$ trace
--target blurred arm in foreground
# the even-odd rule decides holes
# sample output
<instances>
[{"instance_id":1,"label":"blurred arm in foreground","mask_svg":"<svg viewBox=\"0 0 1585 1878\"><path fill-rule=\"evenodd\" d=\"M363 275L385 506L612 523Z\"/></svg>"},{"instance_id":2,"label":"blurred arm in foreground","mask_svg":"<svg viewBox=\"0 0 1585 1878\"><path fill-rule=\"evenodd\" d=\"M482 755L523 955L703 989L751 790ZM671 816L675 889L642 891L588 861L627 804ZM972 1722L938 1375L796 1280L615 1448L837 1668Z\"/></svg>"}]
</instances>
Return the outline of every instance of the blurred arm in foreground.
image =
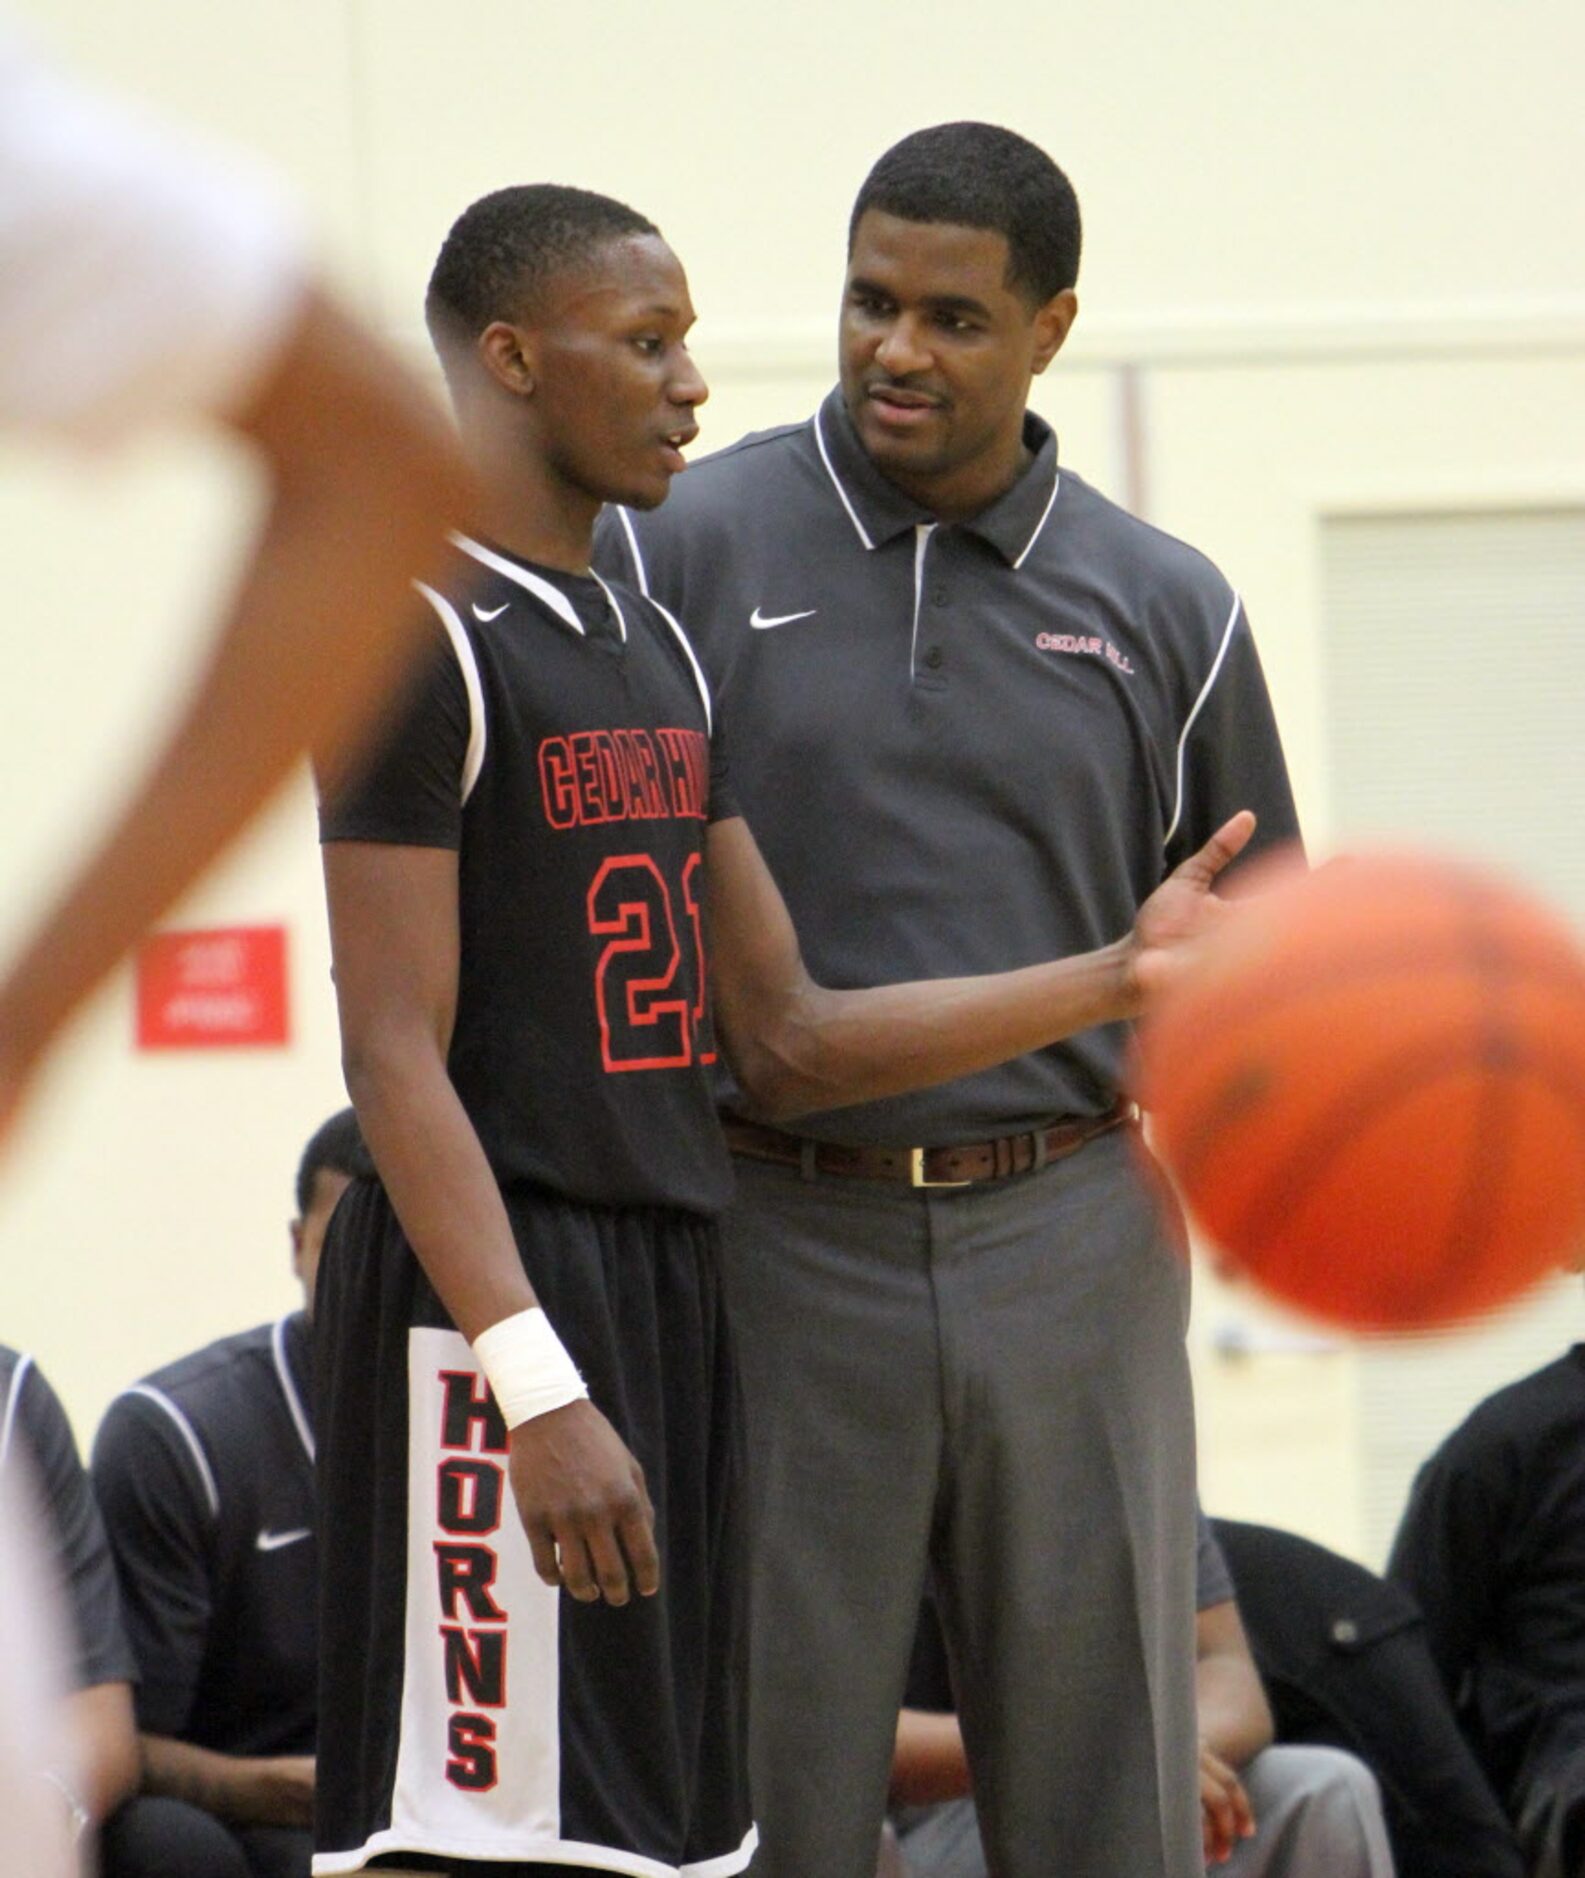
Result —
<instances>
[{"instance_id":1,"label":"blurred arm in foreground","mask_svg":"<svg viewBox=\"0 0 1585 1878\"><path fill-rule=\"evenodd\" d=\"M333 759L379 709L414 645L409 580L434 577L446 557L445 528L467 520L472 484L437 409L382 344L312 282L286 217L267 189L66 84L0 32L0 423L96 444L166 420L208 419L253 448L270 482L267 516L201 669L167 741L97 847L24 941L0 985L0 1128L9 1119L53 1037L130 946L226 846L304 754Z\"/></svg>"}]
</instances>

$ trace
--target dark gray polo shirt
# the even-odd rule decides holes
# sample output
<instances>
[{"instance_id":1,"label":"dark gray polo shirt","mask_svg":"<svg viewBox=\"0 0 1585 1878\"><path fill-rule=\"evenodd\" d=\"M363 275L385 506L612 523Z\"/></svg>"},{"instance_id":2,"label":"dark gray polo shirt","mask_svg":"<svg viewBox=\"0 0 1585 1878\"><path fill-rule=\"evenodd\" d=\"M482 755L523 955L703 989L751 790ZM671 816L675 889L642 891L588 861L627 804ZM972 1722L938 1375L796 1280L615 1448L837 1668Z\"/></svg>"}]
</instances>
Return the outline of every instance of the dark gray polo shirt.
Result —
<instances>
[{"instance_id":1,"label":"dark gray polo shirt","mask_svg":"<svg viewBox=\"0 0 1585 1878\"><path fill-rule=\"evenodd\" d=\"M835 390L809 423L751 436L689 468L657 512L610 511L602 519L596 560L640 584L683 619L711 674L734 742L738 798L790 907L812 975L834 988L1008 969L1093 949L1120 938L1162 877L1240 807L1257 811L1262 844L1296 835L1296 818L1265 684L1242 606L1221 573L1198 552L1134 518L1057 463L1056 438L1032 413L1025 422L1034 460L1015 486L969 523L939 526L870 464ZM812 1117L799 1128L820 1138L912 1145L969 1141L1107 1107L1117 1092L1126 1037L1121 1025L1092 1030L1033 1055L939 1088Z\"/></svg>"}]
</instances>

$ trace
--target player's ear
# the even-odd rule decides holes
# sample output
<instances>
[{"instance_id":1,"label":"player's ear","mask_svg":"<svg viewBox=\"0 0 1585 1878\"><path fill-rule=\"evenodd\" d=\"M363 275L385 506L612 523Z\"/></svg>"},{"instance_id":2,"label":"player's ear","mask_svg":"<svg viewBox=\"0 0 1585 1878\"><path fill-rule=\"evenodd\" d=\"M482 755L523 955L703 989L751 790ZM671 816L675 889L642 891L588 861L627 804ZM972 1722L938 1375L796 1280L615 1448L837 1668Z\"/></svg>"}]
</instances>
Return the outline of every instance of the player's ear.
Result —
<instances>
[{"instance_id":1,"label":"player's ear","mask_svg":"<svg viewBox=\"0 0 1585 1878\"><path fill-rule=\"evenodd\" d=\"M476 342L479 357L490 375L507 390L519 396L530 396L534 390L535 365L530 337L524 330L504 321L495 321L486 327Z\"/></svg>"},{"instance_id":2,"label":"player's ear","mask_svg":"<svg viewBox=\"0 0 1585 1878\"><path fill-rule=\"evenodd\" d=\"M1042 374L1064 343L1077 315L1078 303L1075 291L1069 288L1061 290L1037 310L1035 317L1035 348L1032 368L1035 375Z\"/></svg>"}]
</instances>

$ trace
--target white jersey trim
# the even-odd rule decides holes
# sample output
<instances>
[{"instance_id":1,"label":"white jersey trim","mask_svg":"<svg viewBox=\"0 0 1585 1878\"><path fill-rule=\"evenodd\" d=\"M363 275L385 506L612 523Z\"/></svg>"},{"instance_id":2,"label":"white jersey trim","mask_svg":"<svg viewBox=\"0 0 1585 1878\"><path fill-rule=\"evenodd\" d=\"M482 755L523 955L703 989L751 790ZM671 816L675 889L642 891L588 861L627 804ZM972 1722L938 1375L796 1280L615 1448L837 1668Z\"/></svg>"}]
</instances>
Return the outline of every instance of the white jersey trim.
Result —
<instances>
[{"instance_id":1,"label":"white jersey trim","mask_svg":"<svg viewBox=\"0 0 1585 1878\"><path fill-rule=\"evenodd\" d=\"M20 1354L8 1388L3 1420L0 1424L0 1468L8 1462L20 1402L21 1392L26 1376L35 1367L31 1354Z\"/></svg>"},{"instance_id":2,"label":"white jersey trim","mask_svg":"<svg viewBox=\"0 0 1585 1878\"><path fill-rule=\"evenodd\" d=\"M586 637L585 629L569 599L551 583L466 536L454 534L451 539L466 553L505 578L510 580L546 605L559 619L582 637Z\"/></svg>"},{"instance_id":3,"label":"white jersey trim","mask_svg":"<svg viewBox=\"0 0 1585 1878\"><path fill-rule=\"evenodd\" d=\"M832 463L823 434L820 411L816 410L813 422L817 447L827 473L865 549L873 550L875 544L864 527Z\"/></svg>"},{"instance_id":4,"label":"white jersey trim","mask_svg":"<svg viewBox=\"0 0 1585 1878\"><path fill-rule=\"evenodd\" d=\"M591 568L591 574L605 595L618 624L620 636L624 647L628 640L628 630L625 616L615 593L597 571Z\"/></svg>"},{"instance_id":5,"label":"white jersey trim","mask_svg":"<svg viewBox=\"0 0 1585 1878\"><path fill-rule=\"evenodd\" d=\"M310 1462L316 1459L314 1435L288 1364L285 1342L286 1328L289 1318L282 1318L274 1324L271 1334L271 1347L278 1379L292 1420Z\"/></svg>"},{"instance_id":6,"label":"white jersey trim","mask_svg":"<svg viewBox=\"0 0 1585 1878\"><path fill-rule=\"evenodd\" d=\"M712 734L714 730L712 701L710 691L701 666L695 654L687 635L677 618L661 603L651 596L651 603L666 621L681 647L692 670L700 696L706 720L707 731Z\"/></svg>"},{"instance_id":7,"label":"white jersey trim","mask_svg":"<svg viewBox=\"0 0 1585 1878\"><path fill-rule=\"evenodd\" d=\"M653 598L650 588L646 569L636 532L629 512L623 507L617 506L615 511L628 543L637 583L641 592L647 597Z\"/></svg>"},{"instance_id":8,"label":"white jersey trim","mask_svg":"<svg viewBox=\"0 0 1585 1878\"><path fill-rule=\"evenodd\" d=\"M487 729L482 683L472 643L458 613L444 597L424 583L414 581L415 588L428 600L442 624L459 665L468 703L470 726L461 779L461 802L466 805L476 784L487 753Z\"/></svg>"},{"instance_id":9,"label":"white jersey trim","mask_svg":"<svg viewBox=\"0 0 1585 1878\"><path fill-rule=\"evenodd\" d=\"M127 1396L138 1396L153 1402L176 1426L191 1454L205 1492L212 1516L218 1519L220 1511L220 1499L216 1482L206 1454L195 1430L183 1411L165 1394L151 1385L139 1383L122 1392Z\"/></svg>"},{"instance_id":10,"label":"white jersey trim","mask_svg":"<svg viewBox=\"0 0 1585 1878\"><path fill-rule=\"evenodd\" d=\"M1242 606L1241 598L1236 592L1216 656L1206 679L1185 722L1177 744L1175 768L1175 797L1173 813L1163 841L1163 847L1167 846L1175 835L1182 818L1184 795L1184 768L1187 741L1197 718L1215 684L1223 665Z\"/></svg>"},{"instance_id":11,"label":"white jersey trim","mask_svg":"<svg viewBox=\"0 0 1585 1878\"><path fill-rule=\"evenodd\" d=\"M589 1865L592 1872L622 1874L624 1878L730 1878L746 1870L759 1846L758 1828L752 1825L738 1848L713 1858L678 1866L606 1845L560 1839L513 1844L511 1862ZM369 1860L380 1854L415 1853L454 1859L473 1857L473 1849L456 1843L420 1843L414 1836L387 1829L373 1835L357 1850L315 1853L310 1867L314 1878L333 1878L365 1871ZM482 1853L485 1859L501 1857L498 1849ZM391 1878L401 1878L397 1867Z\"/></svg>"}]
</instances>

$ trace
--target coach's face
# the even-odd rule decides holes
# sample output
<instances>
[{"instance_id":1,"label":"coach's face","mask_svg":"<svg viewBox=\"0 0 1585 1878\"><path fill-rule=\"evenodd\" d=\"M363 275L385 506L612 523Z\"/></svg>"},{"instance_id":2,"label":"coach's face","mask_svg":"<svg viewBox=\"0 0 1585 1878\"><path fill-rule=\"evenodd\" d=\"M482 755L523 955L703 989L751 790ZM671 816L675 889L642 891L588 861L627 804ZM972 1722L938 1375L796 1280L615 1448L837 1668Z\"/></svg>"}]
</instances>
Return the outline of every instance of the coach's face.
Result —
<instances>
[{"instance_id":1,"label":"coach's face","mask_svg":"<svg viewBox=\"0 0 1585 1878\"><path fill-rule=\"evenodd\" d=\"M566 483L593 498L648 509L663 502L672 476L686 467L681 451L698 434L694 414L709 392L684 343L695 317L683 268L664 240L647 234L614 241L549 286L534 325L534 418L547 465Z\"/></svg>"},{"instance_id":2,"label":"coach's face","mask_svg":"<svg viewBox=\"0 0 1585 1878\"><path fill-rule=\"evenodd\" d=\"M1077 312L1077 297L1067 289L1039 307L1008 283L1009 245L1001 233L949 223L919 223L869 209L854 232L845 285L840 331L841 382L846 405L867 453L884 475L936 514L950 520L973 514L1010 486L1024 466L1023 419L1031 378L1044 370L1063 342Z\"/></svg>"}]
</instances>

